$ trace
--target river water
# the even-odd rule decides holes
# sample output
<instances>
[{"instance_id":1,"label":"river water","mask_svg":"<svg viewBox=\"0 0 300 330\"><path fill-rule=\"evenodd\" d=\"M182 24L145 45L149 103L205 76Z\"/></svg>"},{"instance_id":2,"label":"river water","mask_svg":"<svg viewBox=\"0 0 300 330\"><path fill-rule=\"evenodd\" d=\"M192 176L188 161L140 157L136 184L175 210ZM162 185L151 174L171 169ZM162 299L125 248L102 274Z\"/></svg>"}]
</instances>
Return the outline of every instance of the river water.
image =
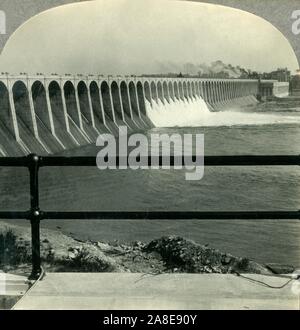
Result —
<instances>
[{"instance_id":1,"label":"river water","mask_svg":"<svg viewBox=\"0 0 300 330\"><path fill-rule=\"evenodd\" d=\"M184 170L100 170L93 168L41 168L40 178L41 208L48 210L157 210L207 210L215 211L254 210L300 210L300 167L206 167L203 179L199 181L185 181ZM117 240L122 242L140 240L147 241L165 235L176 234L239 256L247 256L259 262L272 262L287 263L300 267L300 221L280 220L221 220L141 221L120 220L98 221L55 221L43 221L43 226L60 230L77 238L106 241L113 241ZM205 136L205 155L262 154L300 154L300 99L288 99L261 104L245 108L232 108L222 112L212 113L200 102L196 101L192 104L180 105L175 110L174 105L166 107L160 104L150 111L149 115L158 127L145 132L148 136L152 133L178 133L182 135L186 133L201 133ZM28 205L27 174L6 169L1 176L1 209L21 209ZM74 155L96 155L100 148L91 145L67 153ZM170 119L172 127L165 127L167 122L166 117ZM178 120L178 113L182 114L182 120Z\"/></svg>"}]
</instances>

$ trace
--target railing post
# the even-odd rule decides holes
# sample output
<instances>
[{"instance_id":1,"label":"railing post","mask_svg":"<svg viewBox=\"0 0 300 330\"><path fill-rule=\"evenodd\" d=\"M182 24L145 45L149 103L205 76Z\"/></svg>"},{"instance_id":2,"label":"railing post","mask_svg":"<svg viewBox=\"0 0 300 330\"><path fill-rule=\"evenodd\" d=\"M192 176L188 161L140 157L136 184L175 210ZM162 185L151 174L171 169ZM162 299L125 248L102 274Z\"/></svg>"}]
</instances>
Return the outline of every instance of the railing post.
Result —
<instances>
[{"instance_id":1,"label":"railing post","mask_svg":"<svg viewBox=\"0 0 300 330\"><path fill-rule=\"evenodd\" d=\"M41 272L40 244L40 219L41 213L39 207L39 191L38 182L39 160L39 156L35 155L36 154L32 154L28 156L28 166L30 177L30 190L31 206L28 219L31 223L32 252L32 272L29 278L31 280L36 280L40 276Z\"/></svg>"}]
</instances>

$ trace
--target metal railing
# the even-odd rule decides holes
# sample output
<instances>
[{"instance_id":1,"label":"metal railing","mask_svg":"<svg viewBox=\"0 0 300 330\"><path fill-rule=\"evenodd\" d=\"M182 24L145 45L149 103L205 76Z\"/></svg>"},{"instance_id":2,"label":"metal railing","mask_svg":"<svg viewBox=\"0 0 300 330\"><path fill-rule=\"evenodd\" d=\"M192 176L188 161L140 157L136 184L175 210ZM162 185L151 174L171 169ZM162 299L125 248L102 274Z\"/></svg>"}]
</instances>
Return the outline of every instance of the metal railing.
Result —
<instances>
[{"instance_id":1,"label":"metal railing","mask_svg":"<svg viewBox=\"0 0 300 330\"><path fill-rule=\"evenodd\" d=\"M215 212L191 211L186 212L180 211L152 211L148 212L122 211L80 211L76 212L68 211L45 211L40 209L39 200L39 169L42 167L89 167L96 166L96 157L53 157L51 156L43 157L32 154L24 157L10 157L0 158L0 166L5 167L24 167L28 168L30 176L30 209L27 211L10 211L0 212L0 219L25 219L30 220L31 224L32 252L32 272L29 279L36 279L40 276L41 272L40 239L40 221L46 219L98 220L105 219L157 219L161 220L208 219L300 219L300 210L290 211L238 211L234 212L222 211ZM300 166L300 155L258 156L237 156L204 156L204 162L205 166ZM170 166L174 166L175 158L170 156ZM120 157L115 157L117 167L120 162ZM148 156L148 165L151 166L152 158ZM159 157L159 165L162 166L162 157ZM181 163L184 164L184 158Z\"/></svg>"}]
</instances>

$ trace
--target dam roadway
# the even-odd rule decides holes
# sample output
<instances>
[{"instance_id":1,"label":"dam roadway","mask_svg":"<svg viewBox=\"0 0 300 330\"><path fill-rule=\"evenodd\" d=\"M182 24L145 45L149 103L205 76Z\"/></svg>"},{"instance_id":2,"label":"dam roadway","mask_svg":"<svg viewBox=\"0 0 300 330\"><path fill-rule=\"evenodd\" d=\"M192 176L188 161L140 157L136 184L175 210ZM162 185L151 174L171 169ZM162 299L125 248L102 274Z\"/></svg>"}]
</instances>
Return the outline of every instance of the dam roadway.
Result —
<instances>
[{"instance_id":1,"label":"dam roadway","mask_svg":"<svg viewBox=\"0 0 300 330\"><path fill-rule=\"evenodd\" d=\"M3 74L0 78L0 156L18 156L31 153L45 155L59 152L95 142L99 134L110 132L117 135L119 126L126 125L130 131L145 130L154 126L147 114L147 106L153 106L154 102L159 102L163 104L181 101L188 102L202 98L211 110L218 110L235 102L255 102L259 92L259 81L255 80L229 79L171 78L163 78L128 76L84 76L79 74L74 76L69 75L61 76L56 75L46 76L40 74L33 76L26 75L14 76ZM265 95L272 95L275 83L271 81L263 90Z\"/></svg>"}]
</instances>

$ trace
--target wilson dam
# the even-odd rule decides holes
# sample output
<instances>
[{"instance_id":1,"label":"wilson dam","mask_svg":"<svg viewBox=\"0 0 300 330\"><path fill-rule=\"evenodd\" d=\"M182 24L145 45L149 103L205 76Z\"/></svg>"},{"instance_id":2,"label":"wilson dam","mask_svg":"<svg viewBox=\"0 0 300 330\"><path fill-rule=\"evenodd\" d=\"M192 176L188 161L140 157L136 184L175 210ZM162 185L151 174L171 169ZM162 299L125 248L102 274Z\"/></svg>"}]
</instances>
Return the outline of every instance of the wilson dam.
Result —
<instances>
[{"instance_id":1,"label":"wilson dam","mask_svg":"<svg viewBox=\"0 0 300 330\"><path fill-rule=\"evenodd\" d=\"M239 107L249 106L257 103L262 99L288 96L289 84L285 82L231 79L169 78L159 77L113 76L84 76L79 74L75 76L65 75L66 76L50 75L52 76L22 74L18 77L3 73L0 77L0 153L1 157L10 156L19 156L34 153L42 155L52 154L89 144L95 143L99 134L106 133L118 134L118 127L126 125L129 131L147 130L154 127L179 126L190 125L186 120L192 122L197 118L218 111Z\"/></svg>"}]
</instances>

